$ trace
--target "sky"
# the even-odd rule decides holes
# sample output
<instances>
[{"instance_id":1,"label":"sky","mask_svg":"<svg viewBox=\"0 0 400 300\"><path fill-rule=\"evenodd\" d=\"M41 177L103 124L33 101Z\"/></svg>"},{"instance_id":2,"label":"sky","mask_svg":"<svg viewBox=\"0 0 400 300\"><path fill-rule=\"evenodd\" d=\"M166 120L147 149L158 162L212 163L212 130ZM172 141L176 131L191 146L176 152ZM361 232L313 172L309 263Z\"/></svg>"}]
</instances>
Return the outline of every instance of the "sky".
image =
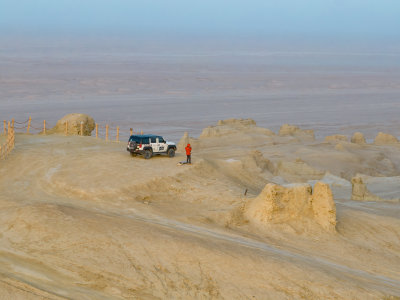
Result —
<instances>
[{"instance_id":1,"label":"sky","mask_svg":"<svg viewBox=\"0 0 400 300\"><path fill-rule=\"evenodd\" d=\"M8 35L19 34L39 35L54 34L83 35L87 34L96 35L134 34L141 35L183 35L248 36L332 36L378 38L400 38L400 0L240 0L144 0L140 1L134 0L0 0L0 33Z\"/></svg>"}]
</instances>

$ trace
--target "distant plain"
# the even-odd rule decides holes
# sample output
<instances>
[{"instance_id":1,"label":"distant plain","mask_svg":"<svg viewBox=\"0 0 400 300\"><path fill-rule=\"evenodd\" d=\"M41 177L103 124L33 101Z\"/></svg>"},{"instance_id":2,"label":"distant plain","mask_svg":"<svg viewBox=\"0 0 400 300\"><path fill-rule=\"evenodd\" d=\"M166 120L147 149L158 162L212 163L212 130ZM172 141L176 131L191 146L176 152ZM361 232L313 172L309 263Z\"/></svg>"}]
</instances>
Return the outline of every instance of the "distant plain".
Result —
<instances>
[{"instance_id":1,"label":"distant plain","mask_svg":"<svg viewBox=\"0 0 400 300\"><path fill-rule=\"evenodd\" d=\"M200 134L202 128L220 119L233 118L254 118L260 126L276 130L284 123L291 123L315 130L317 138L334 133L350 134L355 131L361 131L371 140L379 130L399 136L400 128L400 52L396 47L370 46L353 48L347 45L331 47L317 47L285 44L238 42L234 43L213 41L201 42L188 41L151 43L133 40L129 42L118 40L103 41L31 40L4 39L0 49L0 118L22 120L32 116L33 120L46 120L50 126L67 113L80 112L89 114L100 124L120 125L124 129L121 135L127 135L129 128L163 134L177 141L186 130L195 136Z\"/></svg>"}]
</instances>

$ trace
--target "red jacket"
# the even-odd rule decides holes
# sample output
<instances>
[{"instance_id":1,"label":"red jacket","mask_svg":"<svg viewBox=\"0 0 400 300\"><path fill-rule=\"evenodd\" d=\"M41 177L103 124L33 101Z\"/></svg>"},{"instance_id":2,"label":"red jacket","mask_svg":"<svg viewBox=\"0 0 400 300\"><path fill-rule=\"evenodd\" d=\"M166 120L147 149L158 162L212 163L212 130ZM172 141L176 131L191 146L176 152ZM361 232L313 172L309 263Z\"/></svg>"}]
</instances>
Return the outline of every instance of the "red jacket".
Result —
<instances>
[{"instance_id":1,"label":"red jacket","mask_svg":"<svg viewBox=\"0 0 400 300\"><path fill-rule=\"evenodd\" d=\"M186 155L191 155L191 151L192 149L189 143L185 148L186 152Z\"/></svg>"}]
</instances>

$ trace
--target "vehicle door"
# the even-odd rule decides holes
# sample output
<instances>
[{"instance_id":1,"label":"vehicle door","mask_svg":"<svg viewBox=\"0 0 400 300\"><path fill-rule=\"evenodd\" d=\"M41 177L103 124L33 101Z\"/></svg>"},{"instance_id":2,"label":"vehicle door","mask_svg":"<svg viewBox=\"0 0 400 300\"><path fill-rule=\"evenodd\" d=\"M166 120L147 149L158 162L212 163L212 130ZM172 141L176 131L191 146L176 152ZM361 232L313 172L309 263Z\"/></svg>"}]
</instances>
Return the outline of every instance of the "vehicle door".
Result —
<instances>
[{"instance_id":1,"label":"vehicle door","mask_svg":"<svg viewBox=\"0 0 400 300\"><path fill-rule=\"evenodd\" d=\"M162 137L157 137L157 143L159 151L160 152L165 152L166 150L166 146L165 142Z\"/></svg>"},{"instance_id":2,"label":"vehicle door","mask_svg":"<svg viewBox=\"0 0 400 300\"><path fill-rule=\"evenodd\" d=\"M150 137L150 141L152 148L153 152L159 152L159 145L157 140L156 137Z\"/></svg>"}]
</instances>

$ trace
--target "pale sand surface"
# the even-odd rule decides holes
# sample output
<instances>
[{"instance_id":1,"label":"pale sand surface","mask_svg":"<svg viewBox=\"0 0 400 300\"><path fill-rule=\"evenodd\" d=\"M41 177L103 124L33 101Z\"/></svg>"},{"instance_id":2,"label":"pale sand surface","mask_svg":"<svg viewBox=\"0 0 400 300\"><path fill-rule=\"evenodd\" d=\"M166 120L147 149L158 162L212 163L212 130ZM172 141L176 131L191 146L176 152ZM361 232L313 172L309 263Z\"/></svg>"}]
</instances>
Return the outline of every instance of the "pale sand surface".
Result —
<instances>
[{"instance_id":1,"label":"pale sand surface","mask_svg":"<svg viewBox=\"0 0 400 300\"><path fill-rule=\"evenodd\" d=\"M15 151L0 166L0 266L2 299L9 299L8 295L17 295L21 299L69 298L78 299L107 299L136 298L143 299L174 298L257 299L397 299L400 295L400 242L398 230L400 226L400 207L398 202L367 202L351 201L351 177L358 173L374 177L398 177L400 167L399 146L358 145L344 142L339 149L336 143L322 143L305 137L271 136L261 129L228 127L221 137L208 130L209 136L191 140L194 148L193 165L177 166L185 157L180 151L175 158L157 157L147 160L140 157L133 158L125 151L125 143L109 143L89 137L67 137L60 135L39 136L17 135ZM324 179L333 188L337 214L336 231L329 233L301 219L287 223L258 225L236 213L239 207L255 198L269 182L293 183ZM260 158L253 150L258 150L269 163Z\"/></svg>"}]
</instances>

